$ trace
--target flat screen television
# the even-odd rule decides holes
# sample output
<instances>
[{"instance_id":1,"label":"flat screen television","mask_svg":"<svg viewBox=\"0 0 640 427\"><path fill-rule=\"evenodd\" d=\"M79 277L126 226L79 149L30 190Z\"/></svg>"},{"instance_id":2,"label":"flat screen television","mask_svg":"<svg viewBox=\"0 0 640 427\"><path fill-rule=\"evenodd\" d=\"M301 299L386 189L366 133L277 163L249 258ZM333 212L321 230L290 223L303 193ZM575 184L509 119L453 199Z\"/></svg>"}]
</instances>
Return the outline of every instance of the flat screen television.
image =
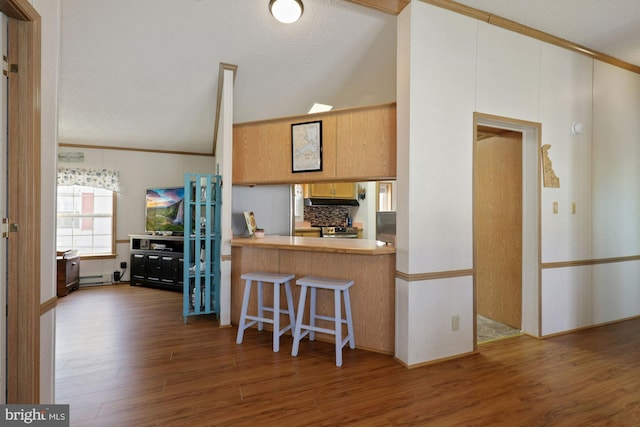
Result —
<instances>
[{"instance_id":1,"label":"flat screen television","mask_svg":"<svg viewBox=\"0 0 640 427\"><path fill-rule=\"evenodd\" d=\"M388 243L394 245L396 244L396 211L377 211L376 214L376 240Z\"/></svg>"},{"instance_id":2,"label":"flat screen television","mask_svg":"<svg viewBox=\"0 0 640 427\"><path fill-rule=\"evenodd\" d=\"M152 188L146 190L145 231L153 233L170 231L175 234L184 233L184 187L173 187L171 188Z\"/></svg>"}]
</instances>

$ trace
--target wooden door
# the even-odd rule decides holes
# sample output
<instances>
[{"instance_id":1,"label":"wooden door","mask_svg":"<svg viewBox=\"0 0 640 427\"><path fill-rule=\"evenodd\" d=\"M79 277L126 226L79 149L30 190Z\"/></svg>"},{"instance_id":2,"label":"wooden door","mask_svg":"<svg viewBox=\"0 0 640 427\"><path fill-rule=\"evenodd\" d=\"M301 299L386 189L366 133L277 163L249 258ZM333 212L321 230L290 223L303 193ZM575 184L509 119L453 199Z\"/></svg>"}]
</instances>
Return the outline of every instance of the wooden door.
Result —
<instances>
[{"instance_id":1,"label":"wooden door","mask_svg":"<svg viewBox=\"0 0 640 427\"><path fill-rule=\"evenodd\" d=\"M38 404L40 399L40 315L55 306L55 297L46 305L40 301L40 271L41 205L40 126L41 34L40 16L28 0L0 0L0 12L9 17L7 35L9 68L7 134L7 210L10 224L17 224L10 229L7 247L7 351L6 372L7 404Z\"/></svg>"},{"instance_id":2,"label":"wooden door","mask_svg":"<svg viewBox=\"0 0 640 427\"><path fill-rule=\"evenodd\" d=\"M520 329L522 321L522 138L520 133L482 127L478 127L478 137L475 145L474 162L474 261L477 314L493 319L510 326Z\"/></svg>"}]
</instances>

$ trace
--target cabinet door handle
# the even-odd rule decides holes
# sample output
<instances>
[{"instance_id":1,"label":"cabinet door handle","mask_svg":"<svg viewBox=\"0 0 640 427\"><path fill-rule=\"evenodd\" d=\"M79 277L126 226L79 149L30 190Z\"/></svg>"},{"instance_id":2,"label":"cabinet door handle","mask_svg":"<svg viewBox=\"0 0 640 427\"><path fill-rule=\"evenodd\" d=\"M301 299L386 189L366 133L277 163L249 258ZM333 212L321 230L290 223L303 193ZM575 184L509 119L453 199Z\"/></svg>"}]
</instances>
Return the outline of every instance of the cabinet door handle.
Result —
<instances>
[{"instance_id":1,"label":"cabinet door handle","mask_svg":"<svg viewBox=\"0 0 640 427\"><path fill-rule=\"evenodd\" d=\"M73 266L77 264L77 262L72 262L71 265Z\"/></svg>"}]
</instances>

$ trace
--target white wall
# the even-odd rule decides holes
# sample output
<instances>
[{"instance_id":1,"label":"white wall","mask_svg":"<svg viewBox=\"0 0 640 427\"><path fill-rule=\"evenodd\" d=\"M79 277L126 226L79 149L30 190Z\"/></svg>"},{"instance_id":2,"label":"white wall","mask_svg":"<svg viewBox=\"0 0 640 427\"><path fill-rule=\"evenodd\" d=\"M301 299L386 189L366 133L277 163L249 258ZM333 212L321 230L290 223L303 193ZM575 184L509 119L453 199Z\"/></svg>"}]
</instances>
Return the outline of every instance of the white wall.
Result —
<instances>
[{"instance_id":1,"label":"white wall","mask_svg":"<svg viewBox=\"0 0 640 427\"><path fill-rule=\"evenodd\" d=\"M250 211L254 213L258 227L263 228L266 234L275 235L291 235L293 219L292 220L293 210L291 185L263 185L254 187L240 186L232 186L232 223L233 235L242 236L248 233L243 213L245 211Z\"/></svg>"},{"instance_id":2,"label":"white wall","mask_svg":"<svg viewBox=\"0 0 640 427\"><path fill-rule=\"evenodd\" d=\"M34 0L33 5L41 17L41 57L42 65L40 98L41 102L41 249L40 261L41 303L56 297L55 216L47 215L48 212L55 212L56 184L56 158L58 127L57 122L57 104L58 96L57 85L59 73L60 25L61 0ZM41 316L40 331L40 403L53 403L55 399L55 328L56 310L55 308Z\"/></svg>"},{"instance_id":3,"label":"white wall","mask_svg":"<svg viewBox=\"0 0 640 427\"><path fill-rule=\"evenodd\" d=\"M128 267L122 281L128 281L130 269L129 234L139 234L145 232L145 197L147 188L183 186L185 173L215 173L215 161L214 157L102 149L60 147L59 151L83 152L86 160L81 163L59 163L65 167L100 168L115 169L119 171L122 191L117 197L116 225L117 255L116 259L92 260L82 260L80 276L97 275L112 276L114 271L119 271L120 262L126 261Z\"/></svg>"},{"instance_id":4,"label":"white wall","mask_svg":"<svg viewBox=\"0 0 640 427\"><path fill-rule=\"evenodd\" d=\"M640 199L638 188L640 181L640 75L635 74L597 61L594 65L593 187L594 208L593 213L594 232L593 237L593 257L600 258L640 255Z\"/></svg>"},{"instance_id":5,"label":"white wall","mask_svg":"<svg viewBox=\"0 0 640 427\"><path fill-rule=\"evenodd\" d=\"M472 193L473 112L477 112L542 124L542 144L550 144L554 171L560 179L560 188L540 188L541 262L588 261L598 257L636 256L640 254L640 193L636 190L640 176L640 121L640 77L635 74L599 63L588 57L421 2L412 2L398 17L398 182L399 186L397 270L408 275L442 274L473 268ZM433 280L397 280L397 327L396 356L406 363L414 364L472 351L474 337L466 332L472 329L473 297L472 276ZM640 301L634 286L640 276L635 263L616 262L604 265L543 269L540 289L543 334L565 331L605 321L637 315ZM576 136L571 133L572 122L583 122L586 131ZM451 315L460 314L460 331L451 331ZM552 213L553 201L559 203L559 214ZM575 201L576 214L570 209Z\"/></svg>"},{"instance_id":6,"label":"white wall","mask_svg":"<svg viewBox=\"0 0 640 427\"><path fill-rule=\"evenodd\" d=\"M376 187L377 183L374 181L369 182L358 182L354 184L356 187L356 195L357 197L359 187L366 190L366 194L364 199L358 199L359 205L358 207L352 207L350 210L354 225L357 223L361 223L363 228L362 238L375 240L376 236L376 208L377 198Z\"/></svg>"},{"instance_id":7,"label":"white wall","mask_svg":"<svg viewBox=\"0 0 640 427\"><path fill-rule=\"evenodd\" d=\"M594 66L594 92L593 159L593 256L598 259L639 256L640 252L640 194L637 187L640 182L640 93L640 76L597 61ZM593 323L597 324L640 315L640 288L638 284L640 276L640 265L638 260L603 264L593 266Z\"/></svg>"},{"instance_id":8,"label":"white wall","mask_svg":"<svg viewBox=\"0 0 640 427\"><path fill-rule=\"evenodd\" d=\"M408 234L401 239L409 243L408 262L405 272L412 273L447 271L470 268L472 261L472 225L471 202L473 114L475 97L476 73L477 24L475 20L418 2L412 3L409 10L413 15L411 24L410 81L409 100L398 98L398 102L409 103L410 115L409 140L397 142L404 149L408 149L408 164L398 164L397 170L409 170L408 185L400 185L399 191L407 194L409 205L398 204L398 222L408 219L409 227Z\"/></svg>"},{"instance_id":9,"label":"white wall","mask_svg":"<svg viewBox=\"0 0 640 427\"><path fill-rule=\"evenodd\" d=\"M412 2L400 15L398 25L398 154L397 267L399 271L412 274L470 269L472 265L472 227L471 204L473 115L476 78L477 25L474 20L417 2ZM396 306L405 308L396 312L396 357L410 365L473 351L473 286L471 277L450 279L405 281L397 278ZM460 331L451 331L452 315L460 315ZM410 130L406 135L400 130L405 126ZM408 87L401 89L407 78L409 82Z\"/></svg>"},{"instance_id":10,"label":"white wall","mask_svg":"<svg viewBox=\"0 0 640 427\"><path fill-rule=\"evenodd\" d=\"M583 266L579 267L571 267L544 269L542 273L541 305L542 309L542 335L548 335L589 326L593 323L591 286L592 266Z\"/></svg>"}]
</instances>

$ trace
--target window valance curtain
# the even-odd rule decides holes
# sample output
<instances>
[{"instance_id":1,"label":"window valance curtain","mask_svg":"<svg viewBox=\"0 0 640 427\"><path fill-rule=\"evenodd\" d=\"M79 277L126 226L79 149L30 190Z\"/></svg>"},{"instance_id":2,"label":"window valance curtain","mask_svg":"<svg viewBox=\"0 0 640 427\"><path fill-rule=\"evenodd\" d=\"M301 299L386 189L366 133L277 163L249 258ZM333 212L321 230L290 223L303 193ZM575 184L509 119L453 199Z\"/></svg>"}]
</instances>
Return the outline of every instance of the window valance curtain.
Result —
<instances>
[{"instance_id":1,"label":"window valance curtain","mask_svg":"<svg viewBox=\"0 0 640 427\"><path fill-rule=\"evenodd\" d=\"M88 186L106 189L113 191L117 193L121 193L119 174L118 170L104 169L67 168L59 167L57 175L57 185L77 185Z\"/></svg>"}]
</instances>

